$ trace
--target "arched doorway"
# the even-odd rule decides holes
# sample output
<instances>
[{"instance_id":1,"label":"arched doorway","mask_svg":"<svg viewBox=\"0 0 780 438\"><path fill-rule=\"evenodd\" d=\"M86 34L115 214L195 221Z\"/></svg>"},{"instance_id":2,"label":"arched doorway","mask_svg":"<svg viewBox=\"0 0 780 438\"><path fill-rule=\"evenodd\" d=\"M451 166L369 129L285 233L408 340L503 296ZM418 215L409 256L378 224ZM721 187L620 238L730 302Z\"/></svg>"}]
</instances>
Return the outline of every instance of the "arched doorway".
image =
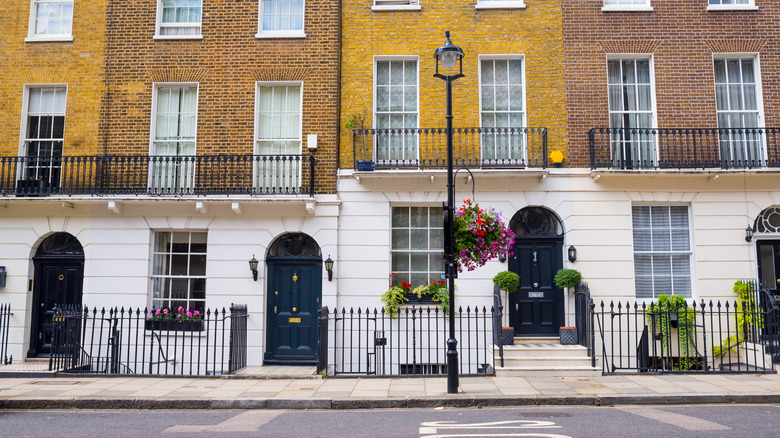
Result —
<instances>
[{"instance_id":1,"label":"arched doorway","mask_svg":"<svg viewBox=\"0 0 780 438\"><path fill-rule=\"evenodd\" d=\"M563 307L564 301L563 292L554 285L553 279L556 271L563 266L563 230L562 223L554 213L542 207L526 207L516 213L510 222L510 227L517 235L513 248L513 255L509 261L509 269L521 276L518 290L509 295L508 311L510 324L518 336L558 336L563 317Z\"/></svg>"},{"instance_id":2,"label":"arched doorway","mask_svg":"<svg viewBox=\"0 0 780 438\"><path fill-rule=\"evenodd\" d=\"M84 252L82 246L76 237L67 233L55 233L46 238L39 246L33 259L34 267L34 274L31 322L31 337L28 357L48 356L51 351L53 309L55 305L81 305L84 270Z\"/></svg>"},{"instance_id":3,"label":"arched doorway","mask_svg":"<svg viewBox=\"0 0 780 438\"><path fill-rule=\"evenodd\" d=\"M319 245L308 235L301 233L288 233L275 240L269 248L266 258L267 270L267 325L266 351L264 357L264 364L316 364L317 356L317 311L321 306L322 286L322 258Z\"/></svg>"},{"instance_id":4,"label":"arched doorway","mask_svg":"<svg viewBox=\"0 0 780 438\"><path fill-rule=\"evenodd\" d=\"M776 296L780 295L780 206L774 206L763 210L756 219L754 225L754 230L757 249L758 271L758 275L759 281L763 284Z\"/></svg>"}]
</instances>

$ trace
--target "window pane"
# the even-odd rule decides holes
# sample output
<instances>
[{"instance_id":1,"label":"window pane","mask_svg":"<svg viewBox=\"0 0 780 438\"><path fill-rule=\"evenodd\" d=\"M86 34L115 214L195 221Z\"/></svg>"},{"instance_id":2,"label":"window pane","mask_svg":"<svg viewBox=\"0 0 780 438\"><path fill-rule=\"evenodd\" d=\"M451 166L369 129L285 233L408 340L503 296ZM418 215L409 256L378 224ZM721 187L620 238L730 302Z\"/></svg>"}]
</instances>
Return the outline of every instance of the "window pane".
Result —
<instances>
[{"instance_id":1,"label":"window pane","mask_svg":"<svg viewBox=\"0 0 780 438\"><path fill-rule=\"evenodd\" d=\"M635 288L637 298L654 298L661 294L677 293L687 297L691 297L690 270L690 252L688 208L684 206L632 206Z\"/></svg>"}]
</instances>

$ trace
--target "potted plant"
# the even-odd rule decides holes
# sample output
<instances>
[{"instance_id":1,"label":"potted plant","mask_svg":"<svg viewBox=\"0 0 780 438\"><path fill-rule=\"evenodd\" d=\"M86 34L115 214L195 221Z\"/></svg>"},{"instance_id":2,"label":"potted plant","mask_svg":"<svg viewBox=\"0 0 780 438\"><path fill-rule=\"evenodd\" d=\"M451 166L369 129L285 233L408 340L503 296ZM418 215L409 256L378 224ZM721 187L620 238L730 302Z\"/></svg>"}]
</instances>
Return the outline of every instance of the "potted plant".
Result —
<instances>
[{"instance_id":1,"label":"potted plant","mask_svg":"<svg viewBox=\"0 0 780 438\"><path fill-rule=\"evenodd\" d=\"M700 365L698 359L696 349L691 331L695 325L695 312L687 303L684 297L677 295L670 295L660 294L658 299L650 304L646 316L653 328L653 338L661 343L660 348L661 357L656 359L665 362L663 366L669 369L685 370L698 369ZM676 346L674 342L675 338L672 329L677 329ZM677 359L672 356L678 354Z\"/></svg>"},{"instance_id":2,"label":"potted plant","mask_svg":"<svg viewBox=\"0 0 780 438\"><path fill-rule=\"evenodd\" d=\"M360 136L361 151L365 153L365 137L366 133L364 130L365 120L367 116L367 110L363 109L362 113L355 113L348 115L345 127L348 131L353 131L353 136ZM370 160L356 160L356 171L374 171L374 161ZM354 131L358 129L358 133ZM358 154L362 156L363 154Z\"/></svg>"},{"instance_id":3,"label":"potted plant","mask_svg":"<svg viewBox=\"0 0 780 438\"><path fill-rule=\"evenodd\" d=\"M398 317L399 309L400 305L408 302L407 294L411 291L411 284L404 282L394 286L391 281L389 288L381 296L381 300L385 303L384 308L384 312L390 315L394 319ZM391 273L391 280L393 277Z\"/></svg>"},{"instance_id":4,"label":"potted plant","mask_svg":"<svg viewBox=\"0 0 780 438\"><path fill-rule=\"evenodd\" d=\"M500 272L494 276L493 283L508 294L516 291L520 282L520 276L514 272L504 271L505 272ZM504 345L514 345L514 327L502 327L501 342Z\"/></svg>"},{"instance_id":5,"label":"potted plant","mask_svg":"<svg viewBox=\"0 0 780 438\"><path fill-rule=\"evenodd\" d=\"M581 282L582 276L580 272L574 269L562 268L556 272L554 279L555 286L561 289L566 289L573 290Z\"/></svg>"},{"instance_id":6,"label":"potted plant","mask_svg":"<svg viewBox=\"0 0 780 438\"><path fill-rule=\"evenodd\" d=\"M474 203L469 199L465 199L463 204L455 213L453 226L455 242L455 257L458 263L458 269L461 273L464 268L470 271L482 266L488 261L510 252L516 235L505 226L498 213L495 209L487 210L479 208L478 204Z\"/></svg>"}]
</instances>

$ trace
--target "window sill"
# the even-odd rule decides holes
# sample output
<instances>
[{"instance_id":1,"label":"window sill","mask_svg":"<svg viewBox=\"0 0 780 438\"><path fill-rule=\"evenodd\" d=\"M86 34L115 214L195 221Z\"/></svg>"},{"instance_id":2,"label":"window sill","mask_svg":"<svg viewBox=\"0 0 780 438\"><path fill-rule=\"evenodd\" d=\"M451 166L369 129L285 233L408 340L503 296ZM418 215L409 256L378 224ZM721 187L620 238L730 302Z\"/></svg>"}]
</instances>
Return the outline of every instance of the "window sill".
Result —
<instances>
[{"instance_id":1,"label":"window sill","mask_svg":"<svg viewBox=\"0 0 780 438\"><path fill-rule=\"evenodd\" d=\"M202 35L154 35L153 38L155 40L201 40L203 39Z\"/></svg>"},{"instance_id":2,"label":"window sill","mask_svg":"<svg viewBox=\"0 0 780 438\"><path fill-rule=\"evenodd\" d=\"M602 12L652 12L654 7L650 6L629 6L615 5L606 6L602 7Z\"/></svg>"},{"instance_id":3,"label":"window sill","mask_svg":"<svg viewBox=\"0 0 780 438\"><path fill-rule=\"evenodd\" d=\"M257 33L254 37L258 39L279 38L305 38L306 36L303 31L271 31L269 32Z\"/></svg>"},{"instance_id":4,"label":"window sill","mask_svg":"<svg viewBox=\"0 0 780 438\"><path fill-rule=\"evenodd\" d=\"M26 43L49 42L73 42L74 40L73 36L38 36L34 37L29 37L24 40Z\"/></svg>"},{"instance_id":5,"label":"window sill","mask_svg":"<svg viewBox=\"0 0 780 438\"><path fill-rule=\"evenodd\" d=\"M750 11L757 10L760 8L755 5L708 5L707 10L708 12L713 11Z\"/></svg>"},{"instance_id":6,"label":"window sill","mask_svg":"<svg viewBox=\"0 0 780 438\"><path fill-rule=\"evenodd\" d=\"M484 1L480 2L475 5L475 9L525 9L526 7L524 1Z\"/></svg>"},{"instance_id":7,"label":"window sill","mask_svg":"<svg viewBox=\"0 0 780 438\"><path fill-rule=\"evenodd\" d=\"M382 6L372 6L371 10L375 12L400 11L418 11L422 9L421 5L386 5Z\"/></svg>"}]
</instances>

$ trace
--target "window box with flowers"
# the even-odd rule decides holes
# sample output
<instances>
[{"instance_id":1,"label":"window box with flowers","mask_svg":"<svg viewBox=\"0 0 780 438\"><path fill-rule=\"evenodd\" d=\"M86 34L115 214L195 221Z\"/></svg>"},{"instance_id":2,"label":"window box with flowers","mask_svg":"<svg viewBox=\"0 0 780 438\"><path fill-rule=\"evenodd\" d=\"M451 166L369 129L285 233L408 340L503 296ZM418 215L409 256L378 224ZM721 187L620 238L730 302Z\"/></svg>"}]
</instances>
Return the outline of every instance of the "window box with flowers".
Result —
<instances>
[{"instance_id":1,"label":"window box with flowers","mask_svg":"<svg viewBox=\"0 0 780 438\"><path fill-rule=\"evenodd\" d=\"M422 285L413 288L410 283L403 281L395 285L392 282L394 275L390 274L391 283L389 287L387 291L382 294L381 298L384 303L384 311L393 318L397 318L401 305L408 304L420 304L437 303L441 308L443 313L446 315L448 311L449 301L449 296L447 287L444 281L436 281Z\"/></svg>"},{"instance_id":2,"label":"window box with flowers","mask_svg":"<svg viewBox=\"0 0 780 438\"><path fill-rule=\"evenodd\" d=\"M145 323L145 329L151 331L204 331L201 311L186 309L179 307L176 311L165 309L155 309L149 310Z\"/></svg>"},{"instance_id":3,"label":"window box with flowers","mask_svg":"<svg viewBox=\"0 0 780 438\"><path fill-rule=\"evenodd\" d=\"M458 269L461 273L464 269L471 271L484 265L487 261L497 258L501 255L509 256L515 239L515 233L508 229L500 217L499 213L495 209L486 210L482 209L470 199L466 199L463 204L455 213L454 223L455 257L458 263Z\"/></svg>"}]
</instances>

